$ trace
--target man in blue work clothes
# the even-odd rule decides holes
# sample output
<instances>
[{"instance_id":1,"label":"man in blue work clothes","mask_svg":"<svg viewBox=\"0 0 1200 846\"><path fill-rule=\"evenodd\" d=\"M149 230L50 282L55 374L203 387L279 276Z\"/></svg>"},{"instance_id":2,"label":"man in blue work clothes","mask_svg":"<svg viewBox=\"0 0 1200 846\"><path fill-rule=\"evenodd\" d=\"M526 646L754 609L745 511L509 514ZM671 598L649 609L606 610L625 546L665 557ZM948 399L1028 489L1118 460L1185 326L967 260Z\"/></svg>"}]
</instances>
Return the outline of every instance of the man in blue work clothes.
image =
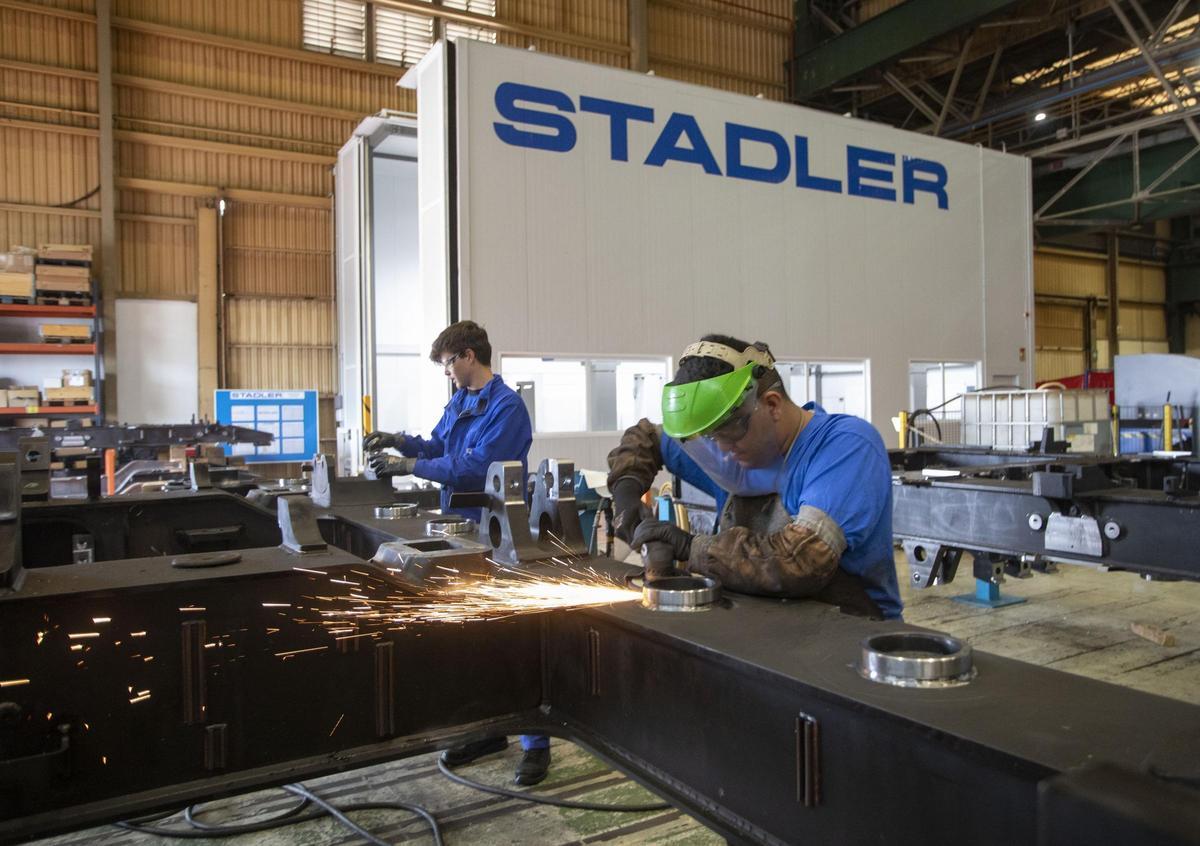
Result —
<instances>
[{"instance_id":1,"label":"man in blue work clothes","mask_svg":"<svg viewBox=\"0 0 1200 846\"><path fill-rule=\"evenodd\" d=\"M434 341L429 358L443 367L457 389L429 438L373 431L364 440L364 448L369 454L369 465L378 477L411 475L441 483L441 511L479 519L479 509L450 509L449 500L454 491L475 492L483 490L488 467L495 461L521 461L524 473L532 438L531 423L523 400L491 370L491 347L486 331L473 321L461 321L444 329ZM534 785L545 779L550 760L549 739L543 736L522 736L523 757L516 771L516 784ZM503 736L470 743L446 750L441 757L448 766L461 766L487 754L504 750L509 743ZM399 451L399 456L383 452L387 447Z\"/></svg>"},{"instance_id":2,"label":"man in blue work clothes","mask_svg":"<svg viewBox=\"0 0 1200 846\"><path fill-rule=\"evenodd\" d=\"M830 414L813 402L801 407L790 401L767 345L710 334L685 350L674 380L664 387L662 427L644 420L624 433L620 445L609 454L609 487L613 494L616 532L638 550L648 543L666 544L690 572L714 576L731 590L760 595L815 599L837 605L845 612L876 618L899 618L902 611L892 547L891 469L881 437L867 421L848 415ZM698 468L727 495L717 535L695 536L669 523L646 519L638 500L661 466L686 477Z\"/></svg>"}]
</instances>

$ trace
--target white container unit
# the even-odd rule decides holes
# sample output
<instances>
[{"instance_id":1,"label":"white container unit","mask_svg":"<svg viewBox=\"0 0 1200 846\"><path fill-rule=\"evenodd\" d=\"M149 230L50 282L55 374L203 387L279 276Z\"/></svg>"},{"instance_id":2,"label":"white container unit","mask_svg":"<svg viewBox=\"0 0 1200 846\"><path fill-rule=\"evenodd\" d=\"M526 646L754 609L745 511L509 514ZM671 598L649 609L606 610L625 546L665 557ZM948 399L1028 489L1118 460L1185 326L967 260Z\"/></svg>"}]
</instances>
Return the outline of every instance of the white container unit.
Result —
<instances>
[{"instance_id":1,"label":"white container unit","mask_svg":"<svg viewBox=\"0 0 1200 846\"><path fill-rule=\"evenodd\" d=\"M1105 453L1111 451L1108 390L1017 390L971 392L962 396L963 443L967 445L992 447L1000 449L1026 449L1032 442L1041 441L1044 428L1053 427L1055 440L1070 440L1072 451Z\"/></svg>"}]
</instances>

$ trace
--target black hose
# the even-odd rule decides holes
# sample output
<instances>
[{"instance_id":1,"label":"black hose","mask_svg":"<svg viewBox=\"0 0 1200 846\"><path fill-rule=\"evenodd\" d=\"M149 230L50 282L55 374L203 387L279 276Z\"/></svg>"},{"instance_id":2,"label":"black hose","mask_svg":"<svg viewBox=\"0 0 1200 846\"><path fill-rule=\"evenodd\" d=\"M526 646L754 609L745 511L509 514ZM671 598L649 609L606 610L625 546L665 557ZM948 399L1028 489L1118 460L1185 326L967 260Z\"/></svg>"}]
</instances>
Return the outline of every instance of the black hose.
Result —
<instances>
[{"instance_id":1,"label":"black hose","mask_svg":"<svg viewBox=\"0 0 1200 846\"><path fill-rule=\"evenodd\" d=\"M175 811L164 812L113 823L116 828L154 836L187 839L202 839L221 838L276 829L328 816L376 846L391 846L385 842L376 838L346 817L347 813L370 810L402 810L417 815L428 824L436 846L443 846L441 831L436 819L427 809L417 805L397 801L352 803L338 807L331 804L300 784L285 785L283 789L301 798L297 804L271 817L250 822L215 825L202 822L195 817L202 812L197 804L187 807L183 812L188 828L172 828L151 824L160 822L174 815ZM311 805L318 806L303 813Z\"/></svg>"},{"instance_id":2,"label":"black hose","mask_svg":"<svg viewBox=\"0 0 1200 846\"><path fill-rule=\"evenodd\" d=\"M916 409L909 413L909 428L906 436L908 440L907 444L913 447L921 445L916 443L915 432L912 423L919 417L924 416L928 417L933 423L935 428L937 440L942 442L942 432L939 421L930 409L924 408Z\"/></svg>"},{"instance_id":3,"label":"black hose","mask_svg":"<svg viewBox=\"0 0 1200 846\"><path fill-rule=\"evenodd\" d=\"M562 799L546 796L540 796L479 783L454 773L439 757L438 767L442 774L455 783L490 794L540 804L564 808L599 811L630 813L666 810L673 807L666 803L652 803L637 805L605 804Z\"/></svg>"}]
</instances>

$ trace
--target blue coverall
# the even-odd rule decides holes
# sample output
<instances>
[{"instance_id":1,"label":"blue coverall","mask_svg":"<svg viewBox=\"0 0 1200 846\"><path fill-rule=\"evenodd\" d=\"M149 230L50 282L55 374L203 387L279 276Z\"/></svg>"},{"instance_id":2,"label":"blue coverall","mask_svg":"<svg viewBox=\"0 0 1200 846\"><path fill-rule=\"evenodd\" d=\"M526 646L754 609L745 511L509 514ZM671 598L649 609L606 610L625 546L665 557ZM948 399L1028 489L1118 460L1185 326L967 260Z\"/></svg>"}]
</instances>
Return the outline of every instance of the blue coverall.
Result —
<instances>
[{"instance_id":1,"label":"blue coverall","mask_svg":"<svg viewBox=\"0 0 1200 846\"><path fill-rule=\"evenodd\" d=\"M400 449L403 456L416 458L413 475L441 483L441 508L443 513L456 513L477 521L480 516L479 508L449 508L450 496L456 491L467 493L483 491L488 467L494 461L521 461L523 479L528 476L527 460L532 438L531 422L524 402L497 374L480 390L459 389L451 399L429 438L406 437ZM527 735L521 737L522 749L549 748L549 737Z\"/></svg>"}]
</instances>

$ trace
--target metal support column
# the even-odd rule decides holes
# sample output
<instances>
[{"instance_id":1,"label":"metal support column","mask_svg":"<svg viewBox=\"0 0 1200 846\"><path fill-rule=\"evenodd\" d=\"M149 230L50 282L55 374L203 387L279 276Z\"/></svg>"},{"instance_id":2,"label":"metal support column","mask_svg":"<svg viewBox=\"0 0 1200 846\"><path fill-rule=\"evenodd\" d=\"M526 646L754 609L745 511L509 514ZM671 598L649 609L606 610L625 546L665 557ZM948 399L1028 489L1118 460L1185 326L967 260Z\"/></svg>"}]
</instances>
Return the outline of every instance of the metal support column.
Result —
<instances>
[{"instance_id":1,"label":"metal support column","mask_svg":"<svg viewBox=\"0 0 1200 846\"><path fill-rule=\"evenodd\" d=\"M649 70L648 49L648 0L629 0L628 10L629 24L630 70L640 72L645 72Z\"/></svg>"},{"instance_id":2,"label":"metal support column","mask_svg":"<svg viewBox=\"0 0 1200 846\"><path fill-rule=\"evenodd\" d=\"M120 288L120 261L116 217L114 122L114 105L112 75L112 0L96 0L96 21L99 131L98 148L99 165L101 294L104 378L103 388L105 414L110 419L118 419L115 322L117 294Z\"/></svg>"},{"instance_id":3,"label":"metal support column","mask_svg":"<svg viewBox=\"0 0 1200 846\"><path fill-rule=\"evenodd\" d=\"M1108 301L1107 335L1109 351L1109 368L1115 367L1115 357L1118 353L1119 345L1119 287L1118 283L1119 269L1119 240L1115 231L1108 234L1108 248L1106 270L1106 294Z\"/></svg>"}]
</instances>

